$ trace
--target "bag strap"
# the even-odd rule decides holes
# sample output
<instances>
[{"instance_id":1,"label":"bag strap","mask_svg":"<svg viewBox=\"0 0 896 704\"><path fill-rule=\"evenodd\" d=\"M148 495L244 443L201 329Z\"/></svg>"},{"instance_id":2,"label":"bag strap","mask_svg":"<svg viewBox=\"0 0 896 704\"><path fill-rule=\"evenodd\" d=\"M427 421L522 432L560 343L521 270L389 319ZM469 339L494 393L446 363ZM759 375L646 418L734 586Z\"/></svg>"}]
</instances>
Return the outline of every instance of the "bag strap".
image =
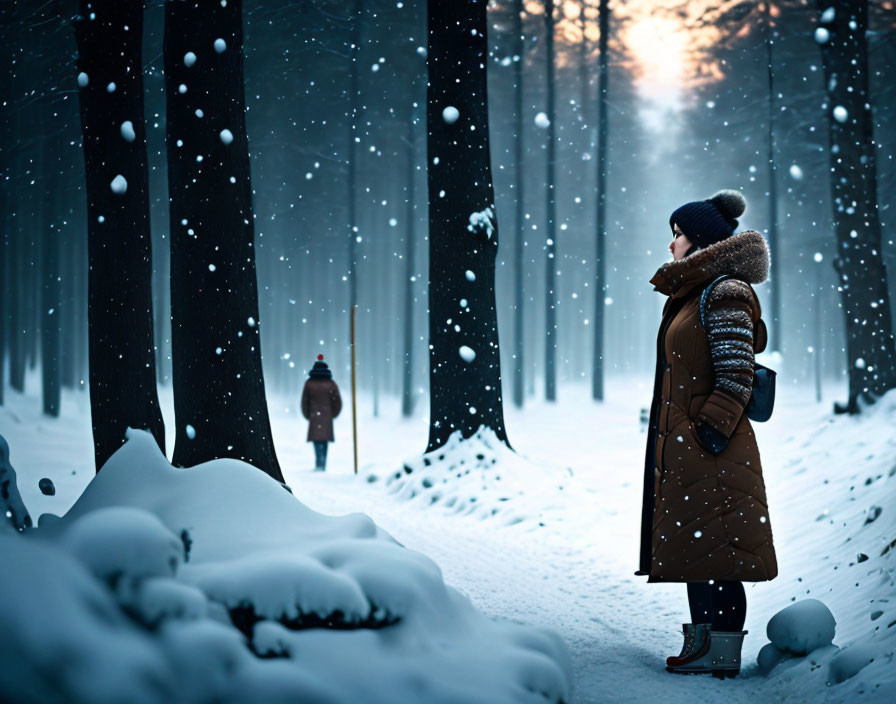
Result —
<instances>
[{"instance_id":1,"label":"bag strap","mask_svg":"<svg viewBox=\"0 0 896 704\"><path fill-rule=\"evenodd\" d=\"M701 294L699 305L699 312L701 324L706 331L706 322L705 318L707 301L712 290L717 284L726 279L732 278L730 275L724 274L718 277L708 284Z\"/></svg>"},{"instance_id":2,"label":"bag strap","mask_svg":"<svg viewBox=\"0 0 896 704\"><path fill-rule=\"evenodd\" d=\"M761 316L761 307L759 299L751 284L747 284L752 294L754 303L753 311L754 337L754 353L760 353L766 349L768 335L765 324ZM714 287L723 280L734 278L729 275L721 275L708 284L701 294L699 305L699 313L702 326L706 331L706 308L710 294Z\"/></svg>"}]
</instances>

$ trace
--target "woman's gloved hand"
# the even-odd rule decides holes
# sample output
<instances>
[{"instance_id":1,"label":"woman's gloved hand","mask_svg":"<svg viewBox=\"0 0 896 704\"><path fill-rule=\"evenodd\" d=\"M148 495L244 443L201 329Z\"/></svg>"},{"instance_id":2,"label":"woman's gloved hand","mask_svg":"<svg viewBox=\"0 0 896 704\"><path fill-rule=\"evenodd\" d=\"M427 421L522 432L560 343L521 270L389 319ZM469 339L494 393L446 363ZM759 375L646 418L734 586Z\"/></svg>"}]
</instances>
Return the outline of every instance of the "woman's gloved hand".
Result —
<instances>
[{"instance_id":1,"label":"woman's gloved hand","mask_svg":"<svg viewBox=\"0 0 896 704\"><path fill-rule=\"evenodd\" d=\"M698 441L701 446L715 456L719 455L726 447L729 441L728 437L704 421L698 421L695 425L695 434Z\"/></svg>"}]
</instances>

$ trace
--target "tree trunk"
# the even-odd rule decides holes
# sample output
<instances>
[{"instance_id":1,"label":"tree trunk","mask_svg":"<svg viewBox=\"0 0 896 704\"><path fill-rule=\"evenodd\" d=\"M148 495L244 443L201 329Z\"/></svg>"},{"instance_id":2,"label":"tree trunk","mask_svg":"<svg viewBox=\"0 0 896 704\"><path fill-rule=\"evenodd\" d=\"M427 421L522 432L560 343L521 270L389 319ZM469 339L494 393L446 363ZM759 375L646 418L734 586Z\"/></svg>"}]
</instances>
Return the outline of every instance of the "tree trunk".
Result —
<instances>
[{"instance_id":1,"label":"tree trunk","mask_svg":"<svg viewBox=\"0 0 896 704\"><path fill-rule=\"evenodd\" d=\"M495 263L498 246L498 232L490 161L486 69L488 62L486 0L451 2L428 0L428 82L427 96L429 221L430 231L429 275L429 316L431 409L428 451L441 447L456 430L466 439L484 425L506 442L503 414L497 320L495 305Z\"/></svg>"},{"instance_id":2,"label":"tree trunk","mask_svg":"<svg viewBox=\"0 0 896 704\"><path fill-rule=\"evenodd\" d=\"M412 108L410 117L407 138L406 213L404 301L403 340L404 354L402 360L402 416L406 418L412 416L414 403L413 382L414 341L413 336L413 310L416 237L416 164L417 160L416 147L416 138L418 115L417 108ZM412 82L412 103L417 95L417 81Z\"/></svg>"},{"instance_id":3,"label":"tree trunk","mask_svg":"<svg viewBox=\"0 0 896 704\"><path fill-rule=\"evenodd\" d=\"M225 4L189 0L166 3L164 39L165 82L167 101L167 142L171 246L172 370L176 427L173 464L190 467L216 458L234 457L252 464L282 483L283 479L272 440L261 360L250 165L245 116L242 45L242 0L231 0Z\"/></svg>"},{"instance_id":4,"label":"tree trunk","mask_svg":"<svg viewBox=\"0 0 896 704\"><path fill-rule=\"evenodd\" d=\"M23 393L25 385L25 346L26 342L25 289L25 280L26 258L25 254L24 213L27 201L21 183L25 160L23 144L14 145L12 157L13 185L15 192L12 205L15 211L10 213L9 246L8 252L10 277L7 288L10 297L9 306L9 385L13 390ZM16 106L13 122L13 134L21 134L24 121L22 115L23 111L20 106ZM21 90L21 86L17 86L14 79L14 90ZM17 38L21 38L22 32L17 32Z\"/></svg>"},{"instance_id":5,"label":"tree trunk","mask_svg":"<svg viewBox=\"0 0 896 704\"><path fill-rule=\"evenodd\" d=\"M358 303L357 259L357 239L359 235L356 192L359 155L359 143L363 126L363 109L360 101L359 60L361 41L361 29L364 12L363 0L355 0L353 13L352 32L352 45L350 49L350 93L349 97L350 111L350 122L348 156L347 197L349 234L348 274L349 292L349 311Z\"/></svg>"},{"instance_id":6,"label":"tree trunk","mask_svg":"<svg viewBox=\"0 0 896 704\"><path fill-rule=\"evenodd\" d=\"M877 198L876 158L869 93L867 43L868 1L825 0L820 3L821 27L829 33L829 40L820 43L828 98L832 198L834 226L838 243L834 266L839 276L842 306L846 325L849 396L846 406L835 406L836 411L860 412L859 398L871 402L887 391L896 387L896 349L894 345L887 273L882 257L882 237Z\"/></svg>"},{"instance_id":7,"label":"tree trunk","mask_svg":"<svg viewBox=\"0 0 896 704\"><path fill-rule=\"evenodd\" d=\"M67 233L60 243L64 253L62 262L64 270L62 275L64 292L62 296L63 316L60 321L62 326L60 352L61 385L68 389L74 389L77 384L76 351L76 323L77 319L76 308L78 297L76 284L77 278L76 270L79 264L75 242L80 236L79 220L72 211L69 215L70 225Z\"/></svg>"},{"instance_id":8,"label":"tree trunk","mask_svg":"<svg viewBox=\"0 0 896 704\"><path fill-rule=\"evenodd\" d=\"M524 289L524 249L525 245L524 190L523 164L524 160L523 91L524 50L522 21L523 5L522 0L514 0L513 10L514 62L513 66L514 86L514 119L515 127L514 150L515 198L515 238L513 258L514 301L513 378L513 403L518 409L523 407L525 394L524 390L525 374L524 312L525 308Z\"/></svg>"},{"instance_id":9,"label":"tree trunk","mask_svg":"<svg viewBox=\"0 0 896 704\"><path fill-rule=\"evenodd\" d=\"M546 174L546 196L545 211L546 215L545 280L545 397L547 401L556 401L557 312L556 277L556 213L555 190L556 150L554 56L554 0L545 0L546 66L546 112L548 120L547 129Z\"/></svg>"},{"instance_id":10,"label":"tree trunk","mask_svg":"<svg viewBox=\"0 0 896 704\"><path fill-rule=\"evenodd\" d=\"M63 310L60 281L60 250L62 243L62 232L61 193L60 165L56 163L63 152L63 140L55 135L51 138L52 152L44 162L44 175L47 185L44 196L49 208L49 224L45 224L40 236L41 242L41 355L43 413L56 418L59 414L60 400L60 335Z\"/></svg>"},{"instance_id":11,"label":"tree trunk","mask_svg":"<svg viewBox=\"0 0 896 704\"><path fill-rule=\"evenodd\" d=\"M596 151L597 174L596 179L597 216L596 277L595 283L594 330L594 338L592 368L592 399L602 401L604 397L604 344L606 277L606 191L608 132L608 52L609 10L607 0L600 0L599 11L599 67L598 90L598 137Z\"/></svg>"},{"instance_id":12,"label":"tree trunk","mask_svg":"<svg viewBox=\"0 0 896 704\"><path fill-rule=\"evenodd\" d=\"M143 115L143 91L141 50L143 3L112 0L81 0L81 15L74 21L79 53L77 69L89 79L79 90L86 177L89 269L88 280L89 378L96 470L122 445L127 427L149 429L164 453L164 428L156 392L151 284L152 270L149 221L148 176Z\"/></svg>"},{"instance_id":13,"label":"tree trunk","mask_svg":"<svg viewBox=\"0 0 896 704\"><path fill-rule=\"evenodd\" d=\"M780 284L782 269L779 259L778 232L778 201L775 136L775 116L774 75L772 60L772 49L776 33L773 26L770 1L765 3L768 91L768 180L769 196L768 205L769 209L768 240L771 260L777 268L771 271L770 279L771 295L771 307L769 343L771 350L781 350L781 291Z\"/></svg>"},{"instance_id":14,"label":"tree trunk","mask_svg":"<svg viewBox=\"0 0 896 704\"><path fill-rule=\"evenodd\" d=\"M2 230L0 234L0 276L2 280L0 284L0 405L4 405L6 380L5 371L5 362L7 354L7 349L10 297L12 291L9 285L11 269L8 241L9 243L11 218L9 214L10 200L7 188L0 192L0 226ZM4 155L8 160L8 150L5 144L2 150Z\"/></svg>"}]
</instances>

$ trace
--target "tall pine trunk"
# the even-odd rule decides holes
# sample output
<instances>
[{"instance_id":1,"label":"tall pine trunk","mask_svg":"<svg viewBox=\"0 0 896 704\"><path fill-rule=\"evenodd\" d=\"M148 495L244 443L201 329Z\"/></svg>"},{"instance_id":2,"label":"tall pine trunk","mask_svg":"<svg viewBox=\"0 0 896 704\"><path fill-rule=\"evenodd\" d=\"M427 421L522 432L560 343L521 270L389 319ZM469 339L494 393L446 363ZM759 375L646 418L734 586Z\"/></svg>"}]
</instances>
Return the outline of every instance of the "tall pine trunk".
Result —
<instances>
[{"instance_id":1,"label":"tall pine trunk","mask_svg":"<svg viewBox=\"0 0 896 704\"><path fill-rule=\"evenodd\" d=\"M23 196L24 189L21 184L26 161L21 141L16 145L14 139L8 161L11 165L10 185L15 191L10 199L9 226L7 233L8 280L3 283L9 297L8 311L9 331L8 353L9 357L9 387L20 393L24 392L25 378L25 275L24 213L26 200ZM12 121L12 135L21 135L25 122L21 104L14 103L11 108L14 113ZM24 92L21 68L11 76L12 94L15 99L19 99ZM12 39L18 47L22 45L24 34L20 28L21 23L17 22Z\"/></svg>"},{"instance_id":2,"label":"tall pine trunk","mask_svg":"<svg viewBox=\"0 0 896 704\"><path fill-rule=\"evenodd\" d=\"M594 337L592 367L592 400L602 401L604 397L604 350L606 279L606 215L607 207L606 188L608 161L607 157L608 139L608 54L609 10L607 0L600 0L599 11L599 64L598 87L598 126L596 154L597 173L596 178L596 268L594 318Z\"/></svg>"},{"instance_id":3,"label":"tall pine trunk","mask_svg":"<svg viewBox=\"0 0 896 704\"><path fill-rule=\"evenodd\" d=\"M257 467L279 481L283 481L272 438L261 360L253 210L244 98L242 1L230 0L226 4L196 0L166 3L164 39L165 84L167 101L167 142L171 248L172 373L176 426L173 464L188 467L223 456L241 459Z\"/></svg>"},{"instance_id":4,"label":"tall pine trunk","mask_svg":"<svg viewBox=\"0 0 896 704\"><path fill-rule=\"evenodd\" d=\"M554 0L544 0L545 18L546 50L546 98L547 130L545 211L546 215L545 278L545 397L547 401L556 401L556 392L557 319L556 266L556 210L555 191L556 169L556 116L555 111L554 4Z\"/></svg>"},{"instance_id":5,"label":"tall pine trunk","mask_svg":"<svg viewBox=\"0 0 896 704\"><path fill-rule=\"evenodd\" d=\"M413 363L414 359L413 320L414 280L416 244L416 181L417 147L416 142L418 115L418 108L412 108L410 112L406 149L407 163L406 186L406 223L405 260L403 328L402 387L402 416L406 418L412 416L414 403L413 386ZM415 79L412 83L412 104L416 100L418 83Z\"/></svg>"},{"instance_id":6,"label":"tall pine trunk","mask_svg":"<svg viewBox=\"0 0 896 704\"><path fill-rule=\"evenodd\" d=\"M80 109L86 177L89 264L88 285L89 387L97 471L123 443L126 428L148 429L164 452L164 427L156 392L151 285L152 271L148 192L148 175L143 114L142 25L143 3L112 0L81 0L81 14L75 21L78 57Z\"/></svg>"},{"instance_id":7,"label":"tall pine trunk","mask_svg":"<svg viewBox=\"0 0 896 704\"><path fill-rule=\"evenodd\" d=\"M775 114L776 110L774 91L774 77L772 48L776 34L773 24L770 2L765 2L765 9L768 99L768 136L767 141L769 206L768 241L771 259L776 268L770 274L771 300L771 308L769 336L769 342L771 350L781 350L781 278L782 268L779 260L778 209L778 194L775 138L776 134Z\"/></svg>"},{"instance_id":8,"label":"tall pine trunk","mask_svg":"<svg viewBox=\"0 0 896 704\"><path fill-rule=\"evenodd\" d=\"M821 26L830 36L821 46L828 100L832 202L834 226L838 245L834 265L840 280L841 299L846 329L849 396L846 406L836 406L837 411L860 412L859 399L871 401L896 386L896 347L894 343L887 273L882 257L882 236L877 197L876 152L869 92L867 43L868 1L826 0L819 2Z\"/></svg>"},{"instance_id":9,"label":"tall pine trunk","mask_svg":"<svg viewBox=\"0 0 896 704\"><path fill-rule=\"evenodd\" d=\"M525 364L524 321L525 300L524 295L524 249L525 235L523 162L524 158L523 95L524 46L522 21L523 5L522 0L513 0L513 44L514 62L513 66L514 86L514 155L515 201L513 269L514 294L513 357L513 369L512 396L514 405L518 408L522 408L524 401Z\"/></svg>"},{"instance_id":10,"label":"tall pine trunk","mask_svg":"<svg viewBox=\"0 0 896 704\"><path fill-rule=\"evenodd\" d=\"M494 431L499 439L507 442L503 414L497 320L495 305L495 264L498 246L498 232L490 160L486 70L489 63L486 16L487 0L452 2L428 0L428 84L427 95L429 224L430 230L429 274L429 313L431 409L428 451L441 447L456 430L468 438L482 425Z\"/></svg>"},{"instance_id":11,"label":"tall pine trunk","mask_svg":"<svg viewBox=\"0 0 896 704\"><path fill-rule=\"evenodd\" d=\"M41 358L43 413L53 417L59 416L61 375L60 364L60 342L62 317L65 312L62 303L60 276L60 254L62 243L63 212L59 161L63 151L63 140L59 134L54 134L50 139L53 147L44 165L44 174L47 185L44 196L49 208L49 223L45 225L41 233Z\"/></svg>"},{"instance_id":12,"label":"tall pine trunk","mask_svg":"<svg viewBox=\"0 0 896 704\"><path fill-rule=\"evenodd\" d=\"M11 288L9 284L11 276L11 265L9 253L9 246L11 218L9 212L11 199L6 188L0 191L0 244L0 297L0 406L5 403L5 388L6 384L5 365L7 354L10 300ZM2 150L4 157L8 159L8 146L3 143ZM0 173L0 177L5 177L7 173ZM4 127L8 126L5 119Z\"/></svg>"},{"instance_id":13,"label":"tall pine trunk","mask_svg":"<svg viewBox=\"0 0 896 704\"><path fill-rule=\"evenodd\" d=\"M363 110L360 99L359 57L360 53L362 20L364 15L363 0L355 0L352 15L352 41L349 54L350 58L350 90L349 99L350 113L349 117L348 174L346 195L348 212L349 239L348 260L349 312L358 302L357 255L359 229L357 219L357 175L360 149L359 144L363 123Z\"/></svg>"}]
</instances>

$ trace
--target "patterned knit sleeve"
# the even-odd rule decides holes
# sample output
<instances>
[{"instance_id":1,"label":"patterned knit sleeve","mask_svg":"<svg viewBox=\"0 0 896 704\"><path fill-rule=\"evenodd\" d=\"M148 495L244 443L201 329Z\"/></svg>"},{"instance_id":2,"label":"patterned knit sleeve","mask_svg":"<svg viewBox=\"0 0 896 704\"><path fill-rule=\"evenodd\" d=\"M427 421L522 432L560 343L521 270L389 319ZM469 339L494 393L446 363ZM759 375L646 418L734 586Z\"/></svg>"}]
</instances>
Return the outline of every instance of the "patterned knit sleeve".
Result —
<instances>
[{"instance_id":1,"label":"patterned knit sleeve","mask_svg":"<svg viewBox=\"0 0 896 704\"><path fill-rule=\"evenodd\" d=\"M726 279L715 286L709 296L706 311L706 328L714 374L714 390L699 413L698 419L708 423L727 437L731 435L751 395L754 367L753 337L754 333L753 318L754 294L748 285L736 279Z\"/></svg>"}]
</instances>

